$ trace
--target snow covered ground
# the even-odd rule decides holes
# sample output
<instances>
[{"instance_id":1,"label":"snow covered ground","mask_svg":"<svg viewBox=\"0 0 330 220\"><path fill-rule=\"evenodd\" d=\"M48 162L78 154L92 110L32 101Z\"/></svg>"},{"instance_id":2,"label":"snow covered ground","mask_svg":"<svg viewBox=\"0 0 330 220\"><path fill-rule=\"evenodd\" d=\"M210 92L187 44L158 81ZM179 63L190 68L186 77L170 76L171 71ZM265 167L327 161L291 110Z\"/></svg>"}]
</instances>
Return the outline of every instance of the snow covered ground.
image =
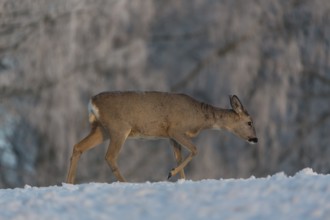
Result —
<instances>
[{"instance_id":1,"label":"snow covered ground","mask_svg":"<svg viewBox=\"0 0 330 220\"><path fill-rule=\"evenodd\" d=\"M86 219L170 219L283 219L330 219L330 175L320 175L315 173L307 167L292 177L288 177L283 173L279 173L273 176L265 178L231 179L192 181L179 181L175 183L168 182L148 183L94 183L77 185L63 184L59 186L42 187L40 188L28 186L21 188L0 190L0 219L77 219L81 220Z\"/></svg>"}]
</instances>

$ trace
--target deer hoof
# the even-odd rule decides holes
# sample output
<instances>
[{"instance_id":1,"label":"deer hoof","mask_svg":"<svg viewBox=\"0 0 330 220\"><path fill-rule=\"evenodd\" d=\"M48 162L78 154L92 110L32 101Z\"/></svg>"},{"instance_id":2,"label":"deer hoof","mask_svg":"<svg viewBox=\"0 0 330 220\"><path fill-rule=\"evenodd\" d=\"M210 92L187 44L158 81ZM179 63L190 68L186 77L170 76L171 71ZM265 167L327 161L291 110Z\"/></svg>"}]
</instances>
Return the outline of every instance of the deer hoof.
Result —
<instances>
[{"instance_id":1,"label":"deer hoof","mask_svg":"<svg viewBox=\"0 0 330 220\"><path fill-rule=\"evenodd\" d=\"M169 180L172 176L172 172L173 172L175 168L174 168L169 172L168 177Z\"/></svg>"}]
</instances>

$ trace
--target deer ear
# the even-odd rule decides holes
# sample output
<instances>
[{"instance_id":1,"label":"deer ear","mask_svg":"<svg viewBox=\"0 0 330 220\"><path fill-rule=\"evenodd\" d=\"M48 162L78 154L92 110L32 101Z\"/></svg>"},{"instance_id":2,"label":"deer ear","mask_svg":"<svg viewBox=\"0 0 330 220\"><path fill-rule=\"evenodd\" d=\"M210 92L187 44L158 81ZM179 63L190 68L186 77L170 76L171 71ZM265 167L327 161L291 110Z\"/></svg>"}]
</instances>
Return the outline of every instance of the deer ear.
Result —
<instances>
[{"instance_id":1,"label":"deer ear","mask_svg":"<svg viewBox=\"0 0 330 220\"><path fill-rule=\"evenodd\" d=\"M234 96L230 96L230 103L232 107L232 108L236 113L240 114L244 112L244 108L239 99L236 95L232 95Z\"/></svg>"}]
</instances>

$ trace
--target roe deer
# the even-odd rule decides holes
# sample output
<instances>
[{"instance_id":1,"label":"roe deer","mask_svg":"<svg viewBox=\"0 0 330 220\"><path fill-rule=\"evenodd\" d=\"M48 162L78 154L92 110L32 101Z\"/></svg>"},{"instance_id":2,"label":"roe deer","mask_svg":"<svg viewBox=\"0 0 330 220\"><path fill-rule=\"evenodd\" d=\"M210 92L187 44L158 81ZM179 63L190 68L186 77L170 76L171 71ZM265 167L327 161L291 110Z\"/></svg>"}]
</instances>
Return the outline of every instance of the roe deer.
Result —
<instances>
[{"instance_id":1,"label":"roe deer","mask_svg":"<svg viewBox=\"0 0 330 220\"><path fill-rule=\"evenodd\" d=\"M251 143L257 143L258 141L253 123L251 118L241 103L237 96L230 96L230 102L233 109L223 109L198 101L187 95L182 94L159 92L103 92L91 98L89 104L89 121L91 125L91 129L90 134L74 146L67 178L67 183L74 183L77 166L78 161L82 153L110 138L110 143L105 158L118 181L125 181L118 168L117 163L117 158L121 148L127 138L169 138L173 146L175 158L178 166L170 171L168 178L179 173L181 178L185 178L184 169L185 167L197 153L197 149L190 139L198 134L202 129L224 129ZM189 150L189 155L183 160L181 153L182 146Z\"/></svg>"}]
</instances>

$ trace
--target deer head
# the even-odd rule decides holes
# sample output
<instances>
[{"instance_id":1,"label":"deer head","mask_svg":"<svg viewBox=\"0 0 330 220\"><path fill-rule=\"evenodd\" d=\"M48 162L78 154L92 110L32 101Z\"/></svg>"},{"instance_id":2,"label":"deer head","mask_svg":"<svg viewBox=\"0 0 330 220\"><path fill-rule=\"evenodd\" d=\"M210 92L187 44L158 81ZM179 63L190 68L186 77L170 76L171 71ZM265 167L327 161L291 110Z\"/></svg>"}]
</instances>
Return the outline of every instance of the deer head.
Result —
<instances>
[{"instance_id":1,"label":"deer head","mask_svg":"<svg viewBox=\"0 0 330 220\"><path fill-rule=\"evenodd\" d=\"M235 95L229 97L230 99L231 106L234 113L235 114L231 121L227 127L227 129L239 137L249 142L250 143L254 144L258 142L258 137L257 139L256 134L254 126L252 119L248 113L244 108L238 97Z\"/></svg>"}]
</instances>

